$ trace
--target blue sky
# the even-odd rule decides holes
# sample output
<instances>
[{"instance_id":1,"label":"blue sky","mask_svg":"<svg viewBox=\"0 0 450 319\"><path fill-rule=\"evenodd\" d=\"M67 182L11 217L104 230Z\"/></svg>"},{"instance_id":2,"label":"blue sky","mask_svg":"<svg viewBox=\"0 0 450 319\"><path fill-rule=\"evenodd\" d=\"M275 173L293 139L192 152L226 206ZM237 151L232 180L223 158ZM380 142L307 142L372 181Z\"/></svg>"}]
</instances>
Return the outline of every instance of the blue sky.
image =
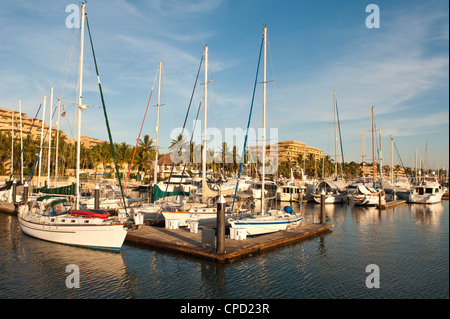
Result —
<instances>
[{"instance_id":1,"label":"blue sky","mask_svg":"<svg viewBox=\"0 0 450 319\"><path fill-rule=\"evenodd\" d=\"M161 152L167 152L172 130L183 125L204 43L208 44L211 84L208 91L208 125L224 132L225 128L246 128L263 26L268 26L269 53L267 69L270 82L267 86L267 127L278 128L278 140L297 140L321 149L334 157L333 120L333 90L336 90L340 118L345 161L361 161L361 130L364 135L365 153L371 161L371 106L375 111L375 125L382 130L383 163L389 163L388 136L392 135L404 165L414 167L415 145L419 156L430 167L449 167L449 5L447 1L303 1L233 0L161 1L89 0L86 6L114 141L135 145L159 62L164 61L161 98L160 137ZM14 0L3 6L0 16L0 107L18 110L18 98L22 99L23 111L33 118L44 95L49 96L51 85L55 87L55 99L75 100L79 42L72 46L76 29L66 28L66 5L79 2L49 0L43 1ZM101 105L89 43L86 36L83 103ZM89 107L83 114L82 135L108 140L101 110ZM380 28L367 29L365 8L370 3L378 4L380 12ZM157 93L155 89L143 133L155 137ZM67 103L67 116L60 127L71 137L76 137L76 109ZM252 127L261 127L262 89L258 84ZM201 96L197 93L187 127L191 131L193 118ZM394 164L399 163L399 157L394 155ZM73 46L72 61L68 63ZM428 154L424 153L428 142Z\"/></svg>"}]
</instances>

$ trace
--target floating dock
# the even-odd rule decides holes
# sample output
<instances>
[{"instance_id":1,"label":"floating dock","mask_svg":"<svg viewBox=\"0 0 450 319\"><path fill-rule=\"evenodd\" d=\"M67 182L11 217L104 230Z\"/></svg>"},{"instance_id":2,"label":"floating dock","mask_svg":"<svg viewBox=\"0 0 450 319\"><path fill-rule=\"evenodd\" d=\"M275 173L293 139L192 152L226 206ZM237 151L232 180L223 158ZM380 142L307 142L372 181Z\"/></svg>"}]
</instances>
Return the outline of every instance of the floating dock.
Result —
<instances>
[{"instance_id":1,"label":"floating dock","mask_svg":"<svg viewBox=\"0 0 450 319\"><path fill-rule=\"evenodd\" d=\"M12 215L16 215L16 209L15 205L7 202L0 201L0 212Z\"/></svg>"},{"instance_id":2,"label":"floating dock","mask_svg":"<svg viewBox=\"0 0 450 319\"><path fill-rule=\"evenodd\" d=\"M389 201L384 205L377 205L377 208L382 209L386 209L391 208L402 205L406 204L408 202L405 200L391 200L393 201Z\"/></svg>"},{"instance_id":3,"label":"floating dock","mask_svg":"<svg viewBox=\"0 0 450 319\"><path fill-rule=\"evenodd\" d=\"M132 243L152 248L170 251L193 257L220 263L231 263L249 257L256 255L274 248L283 246L321 234L329 233L334 225L317 224L303 225L290 229L269 234L252 237L248 237L244 240L240 240L225 238L225 253L218 253L213 249L206 248L201 236L204 230L211 231L211 228L199 228L197 233L190 232L187 228L170 229L152 226L141 226L136 230L130 230L127 235L125 241L127 243Z\"/></svg>"}]
</instances>

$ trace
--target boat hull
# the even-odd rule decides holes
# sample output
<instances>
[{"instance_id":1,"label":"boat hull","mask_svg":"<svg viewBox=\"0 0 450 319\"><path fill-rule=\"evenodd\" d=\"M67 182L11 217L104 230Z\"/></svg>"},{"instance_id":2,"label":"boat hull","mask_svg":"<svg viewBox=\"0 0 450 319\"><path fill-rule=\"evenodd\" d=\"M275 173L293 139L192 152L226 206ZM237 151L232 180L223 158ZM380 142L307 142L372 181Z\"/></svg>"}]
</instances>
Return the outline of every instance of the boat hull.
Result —
<instances>
[{"instance_id":1,"label":"boat hull","mask_svg":"<svg viewBox=\"0 0 450 319\"><path fill-rule=\"evenodd\" d=\"M161 212L165 220L179 220L179 226L189 226L188 220L197 220L199 223L199 225L211 224L215 224L217 221L217 210L212 211L208 212L190 211L166 211L161 211ZM226 213L224 218L226 219L230 217L230 215Z\"/></svg>"},{"instance_id":2,"label":"boat hull","mask_svg":"<svg viewBox=\"0 0 450 319\"><path fill-rule=\"evenodd\" d=\"M348 199L348 196L344 194L328 194L326 195L325 196L325 204L346 203ZM320 203L321 203L321 195L313 195L315 202Z\"/></svg>"},{"instance_id":3,"label":"boat hull","mask_svg":"<svg viewBox=\"0 0 450 319\"><path fill-rule=\"evenodd\" d=\"M408 202L412 203L425 204L433 204L440 203L442 199L443 193L438 193L440 194L420 195L410 195Z\"/></svg>"},{"instance_id":4,"label":"boat hull","mask_svg":"<svg viewBox=\"0 0 450 319\"><path fill-rule=\"evenodd\" d=\"M375 195L362 195L358 196L353 196L353 200L355 205L364 206L375 206L380 204L380 200L379 196ZM382 195L381 200L381 205L385 205L386 203L385 197L386 196Z\"/></svg>"},{"instance_id":5,"label":"boat hull","mask_svg":"<svg viewBox=\"0 0 450 319\"><path fill-rule=\"evenodd\" d=\"M70 245L106 249L120 249L125 239L127 232L123 224L104 224L94 223L90 225L78 224L73 225L72 220L76 222L81 220L85 221L85 218L80 218L67 216L63 219L69 221L67 225L52 223L45 217L41 218L41 222L24 218L18 214L19 223L22 231L26 234L32 237L52 242Z\"/></svg>"},{"instance_id":6,"label":"boat hull","mask_svg":"<svg viewBox=\"0 0 450 319\"><path fill-rule=\"evenodd\" d=\"M290 226L296 226L300 224L302 217L295 217L287 219L283 219L277 220L268 216L267 219L261 218L253 218L249 217L239 220L230 220L229 222L232 228L245 228L248 235L252 236L259 235L276 232L282 230L286 230Z\"/></svg>"}]
</instances>

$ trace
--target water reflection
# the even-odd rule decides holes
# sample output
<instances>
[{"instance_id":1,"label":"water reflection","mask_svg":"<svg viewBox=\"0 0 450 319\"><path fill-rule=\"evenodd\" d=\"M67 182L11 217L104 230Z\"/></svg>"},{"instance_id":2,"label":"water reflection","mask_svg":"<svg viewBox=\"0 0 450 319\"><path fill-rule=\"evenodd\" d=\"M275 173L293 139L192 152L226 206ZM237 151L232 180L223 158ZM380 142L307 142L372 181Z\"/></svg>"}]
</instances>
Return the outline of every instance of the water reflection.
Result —
<instances>
[{"instance_id":1,"label":"water reflection","mask_svg":"<svg viewBox=\"0 0 450 319\"><path fill-rule=\"evenodd\" d=\"M125 245L119 254L45 242L22 234L16 217L0 214L0 288L0 298L179 298L183 299L216 298L407 298L415 297L448 298L448 202L433 205L405 205L382 211L375 208L356 207L348 204L325 205L326 222L334 225L332 232L261 254L230 265L223 265L182 257L174 254ZM382 290L370 290L365 287L365 267L372 262L379 265L382 270ZM301 207L294 202L291 206L297 212L301 210L306 224L320 222L320 205L308 203ZM80 269L80 289L68 289L65 285L66 274L65 269L68 264L77 264ZM282 203L277 205L281 209L289 203Z\"/></svg>"},{"instance_id":2,"label":"water reflection","mask_svg":"<svg viewBox=\"0 0 450 319\"><path fill-rule=\"evenodd\" d=\"M411 210L413 214L414 220L417 223L429 224L437 226L441 223L441 218L444 211L444 206L441 201L441 203L432 204L428 205L420 204L411 204Z\"/></svg>"}]
</instances>

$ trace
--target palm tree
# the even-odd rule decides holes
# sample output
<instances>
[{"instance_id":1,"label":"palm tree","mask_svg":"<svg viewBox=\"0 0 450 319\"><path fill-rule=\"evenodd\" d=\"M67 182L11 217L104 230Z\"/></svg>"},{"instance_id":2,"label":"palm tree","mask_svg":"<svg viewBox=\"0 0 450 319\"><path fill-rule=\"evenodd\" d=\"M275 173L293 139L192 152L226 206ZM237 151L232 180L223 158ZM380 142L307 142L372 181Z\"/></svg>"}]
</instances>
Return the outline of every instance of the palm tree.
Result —
<instances>
[{"instance_id":1,"label":"palm tree","mask_svg":"<svg viewBox=\"0 0 450 319\"><path fill-rule=\"evenodd\" d=\"M190 152L189 149L190 149L189 144L186 139L185 136L180 133L177 137L176 139L171 139L171 144L169 148L171 152L172 161L176 164L188 161Z\"/></svg>"},{"instance_id":2,"label":"palm tree","mask_svg":"<svg viewBox=\"0 0 450 319\"><path fill-rule=\"evenodd\" d=\"M151 139L149 135L145 134L143 139L139 140L138 150L142 152L139 153L140 159L141 161L146 159L146 163L141 163L141 168L145 168L145 172L149 171L152 167L151 163L156 159L156 145L153 144L153 140Z\"/></svg>"},{"instance_id":3,"label":"palm tree","mask_svg":"<svg viewBox=\"0 0 450 319\"><path fill-rule=\"evenodd\" d=\"M97 163L101 163L105 172L106 164L111 163L112 157L111 149L108 142L104 142L96 145L91 148L90 153L91 151L95 162Z\"/></svg>"},{"instance_id":4,"label":"palm tree","mask_svg":"<svg viewBox=\"0 0 450 319\"><path fill-rule=\"evenodd\" d=\"M230 150L228 144L225 142L222 143L221 156L221 158L222 166L225 174L228 170L229 172L229 168L233 162L233 154Z\"/></svg>"},{"instance_id":5,"label":"palm tree","mask_svg":"<svg viewBox=\"0 0 450 319\"><path fill-rule=\"evenodd\" d=\"M132 151L131 146L126 143L127 142L122 142L121 144L115 143L115 152L117 156L117 158L121 168L126 162L130 163L130 156L132 155Z\"/></svg>"},{"instance_id":6,"label":"palm tree","mask_svg":"<svg viewBox=\"0 0 450 319\"><path fill-rule=\"evenodd\" d=\"M144 138L139 140L139 147L152 158L154 159L156 155L156 147L153 143L153 141L150 137L149 135L145 135Z\"/></svg>"},{"instance_id":7,"label":"palm tree","mask_svg":"<svg viewBox=\"0 0 450 319\"><path fill-rule=\"evenodd\" d=\"M135 157L133 165L134 165L136 169L140 172L142 171L143 173L143 177L145 180L146 175L150 168L150 166L149 153L144 151L144 149L138 147Z\"/></svg>"}]
</instances>

